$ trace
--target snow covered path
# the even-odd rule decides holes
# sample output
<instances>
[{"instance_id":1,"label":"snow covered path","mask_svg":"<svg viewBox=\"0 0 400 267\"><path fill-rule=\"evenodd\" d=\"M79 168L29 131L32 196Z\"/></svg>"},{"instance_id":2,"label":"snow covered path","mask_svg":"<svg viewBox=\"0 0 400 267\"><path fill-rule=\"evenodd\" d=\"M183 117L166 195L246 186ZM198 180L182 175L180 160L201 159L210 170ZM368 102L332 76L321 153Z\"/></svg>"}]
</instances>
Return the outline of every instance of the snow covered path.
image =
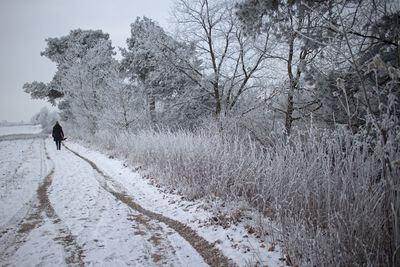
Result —
<instances>
[{"instance_id":1,"label":"snow covered path","mask_svg":"<svg viewBox=\"0 0 400 267\"><path fill-rule=\"evenodd\" d=\"M0 143L3 152L1 156L2 169L10 170L15 173L26 171L22 177L29 179L14 185L8 180L19 181L16 177L5 180L1 196L11 204L1 204L1 264L7 266L24 266L33 264L43 266L83 265L94 266L156 266L160 265L179 266L208 266L203 258L188 242L162 221L163 216L145 210L135 203L123 190L122 185L114 185L96 166L67 150L57 151L51 140L36 139L11 140ZM9 172L2 170L3 176L12 176ZM220 265L225 258L219 255L213 259L220 257ZM19 159L19 161L8 161L8 159ZM20 154L20 146L25 153ZM213 246L207 248L212 250Z\"/></svg>"},{"instance_id":2,"label":"snow covered path","mask_svg":"<svg viewBox=\"0 0 400 267\"><path fill-rule=\"evenodd\" d=\"M144 179L138 172L128 167L123 161L114 159L70 141L66 142L61 151L57 151L54 143L51 138L37 132L2 135L0 131L0 266L172 266L270 266L283 266L281 250L272 239L260 239L247 231L249 224L255 219L226 227L209 223L216 215L207 208L209 204L201 201L192 202L184 200L181 196L168 193L161 190L148 179Z\"/></svg>"}]
</instances>

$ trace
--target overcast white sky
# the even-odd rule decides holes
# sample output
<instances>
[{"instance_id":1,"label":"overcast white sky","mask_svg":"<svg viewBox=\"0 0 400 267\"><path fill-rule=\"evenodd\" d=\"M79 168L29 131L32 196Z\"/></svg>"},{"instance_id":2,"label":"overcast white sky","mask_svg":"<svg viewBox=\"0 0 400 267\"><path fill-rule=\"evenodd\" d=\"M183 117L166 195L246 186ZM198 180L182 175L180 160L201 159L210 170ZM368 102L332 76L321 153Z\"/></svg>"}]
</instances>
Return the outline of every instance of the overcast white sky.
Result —
<instances>
[{"instance_id":1,"label":"overcast white sky","mask_svg":"<svg viewBox=\"0 0 400 267\"><path fill-rule=\"evenodd\" d=\"M55 64L46 58L39 55L45 48L45 39L49 37L60 37L68 34L70 30L79 28L84 29L100 29L104 32L109 33L115 47L123 46L130 33L130 23L134 22L137 16L146 16L156 21L168 31L172 31L169 21L173 0L33 0L0 0L0 120L17 121L27 121L44 106L52 107L44 101L36 100L31 100L29 95L23 92L22 86L25 82L40 81L46 82L50 81L55 71Z\"/></svg>"}]
</instances>

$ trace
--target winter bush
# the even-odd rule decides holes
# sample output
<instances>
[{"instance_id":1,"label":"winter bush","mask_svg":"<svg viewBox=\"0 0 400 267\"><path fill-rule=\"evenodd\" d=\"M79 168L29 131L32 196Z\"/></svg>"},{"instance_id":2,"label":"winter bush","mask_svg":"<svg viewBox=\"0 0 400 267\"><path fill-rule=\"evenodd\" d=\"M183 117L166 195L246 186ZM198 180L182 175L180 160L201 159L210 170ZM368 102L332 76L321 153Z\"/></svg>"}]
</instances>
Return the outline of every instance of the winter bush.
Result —
<instances>
[{"instance_id":1,"label":"winter bush","mask_svg":"<svg viewBox=\"0 0 400 267\"><path fill-rule=\"evenodd\" d=\"M388 131L386 144L364 132L354 135L345 130L323 131L312 128L306 131L298 131L286 139L278 135L271 135L274 139L268 147L262 146L248 135L239 132L240 127L232 127L221 131L216 127L196 131L144 130L135 134L121 133L99 132L93 140L105 150L125 158L133 165L142 165L160 183L175 189L189 198L193 199L205 197L218 198L227 201L244 201L261 212L272 214L276 221L280 223L285 247L294 264L310 266L390 265L392 259L390 258L397 213L399 209L398 201L393 205L398 197L400 171L397 161L400 157L398 128Z\"/></svg>"}]
</instances>

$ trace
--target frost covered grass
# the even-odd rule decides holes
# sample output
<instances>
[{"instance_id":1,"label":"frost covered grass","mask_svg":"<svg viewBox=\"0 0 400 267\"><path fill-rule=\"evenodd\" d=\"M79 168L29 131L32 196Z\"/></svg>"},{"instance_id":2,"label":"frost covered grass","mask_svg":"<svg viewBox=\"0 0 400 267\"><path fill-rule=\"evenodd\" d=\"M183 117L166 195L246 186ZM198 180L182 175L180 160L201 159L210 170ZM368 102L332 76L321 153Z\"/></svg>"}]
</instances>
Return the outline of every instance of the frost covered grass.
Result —
<instances>
[{"instance_id":1,"label":"frost covered grass","mask_svg":"<svg viewBox=\"0 0 400 267\"><path fill-rule=\"evenodd\" d=\"M312 266L390 265L392 261L394 236L398 226L395 214L399 212L398 190L400 173L397 160L400 158L398 137L395 131L387 133L385 144L378 138L371 139L367 134L352 135L343 130L329 131L310 130L295 133L287 140L281 137L273 137L271 146L263 147L246 135L234 133L226 134L217 131L203 130L195 132L182 130L178 131L141 131L135 134L113 134L106 132L98 133L93 142L114 154L125 158L133 165L139 165L150 172L158 182L175 189L191 199L206 197L217 198L227 201L244 201L254 208L280 222L283 244L293 264Z\"/></svg>"}]
</instances>

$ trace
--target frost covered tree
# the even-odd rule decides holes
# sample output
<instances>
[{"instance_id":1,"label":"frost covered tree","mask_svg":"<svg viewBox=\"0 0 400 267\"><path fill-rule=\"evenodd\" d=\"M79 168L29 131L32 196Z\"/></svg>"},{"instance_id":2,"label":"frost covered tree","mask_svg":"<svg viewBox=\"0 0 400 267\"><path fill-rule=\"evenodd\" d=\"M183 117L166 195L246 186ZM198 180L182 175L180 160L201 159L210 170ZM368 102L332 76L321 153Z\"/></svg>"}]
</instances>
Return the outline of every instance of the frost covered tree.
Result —
<instances>
[{"instance_id":1,"label":"frost covered tree","mask_svg":"<svg viewBox=\"0 0 400 267\"><path fill-rule=\"evenodd\" d=\"M183 122L196 118L202 114L202 108L195 110L191 110L187 105L196 102L194 99L202 99L201 96L196 95L195 88L197 86L186 74L191 73L191 77L197 73L192 69L184 69L187 66L179 62L188 61L196 64L196 60L193 51L190 46L177 41L170 36L155 22L148 18L145 17L141 18L137 18L135 22L131 24L131 35L127 40L127 49L122 49L122 54L123 58L121 64L127 76L137 89L139 94L144 92L149 120L153 126L160 123L176 120ZM181 67L179 70L177 66Z\"/></svg>"},{"instance_id":2,"label":"frost covered tree","mask_svg":"<svg viewBox=\"0 0 400 267\"><path fill-rule=\"evenodd\" d=\"M375 1L374 3L368 2L357 2L344 5L336 4L336 10L345 10L340 14L337 24L330 25L330 30L335 34L330 46L325 49L325 59L319 60L323 64L330 64L332 68L315 69L314 81L323 102L324 120L333 121L347 125L354 132L366 124L368 118L372 116L374 120L381 121L386 109L390 107L392 115L399 118L398 105L392 100L400 98L398 76L400 58L398 53L399 43L400 7L389 1ZM329 119L327 114L333 114Z\"/></svg>"},{"instance_id":3,"label":"frost covered tree","mask_svg":"<svg viewBox=\"0 0 400 267\"><path fill-rule=\"evenodd\" d=\"M332 4L334 1L289 1L285 0L273 1L262 0L262 1L245 0L237 4L237 14L243 24L245 30L250 34L260 35L267 31L271 33L280 44L278 48L274 50L273 54L274 58L280 59L286 66L286 80L282 89L286 96L285 105L283 108L279 107L274 108L283 113L286 133L290 134L293 122L306 116L320 108L320 102L313 92L308 91L307 85L304 82L304 75L309 69L310 64L321 51L325 42L329 41L331 34L326 26L337 19L332 11Z\"/></svg>"},{"instance_id":4,"label":"frost covered tree","mask_svg":"<svg viewBox=\"0 0 400 267\"><path fill-rule=\"evenodd\" d=\"M198 75L189 77L198 84L203 94L207 94L213 99L213 115L218 118L222 115L232 114L247 92L260 89L261 78L265 75L263 71L271 48L268 35L253 37L246 35L234 14L234 2L221 0L213 1L203 0L197 1L177 0L175 10L175 16L181 39L190 41L195 47L199 57L202 61L201 70L194 72Z\"/></svg>"},{"instance_id":5,"label":"frost covered tree","mask_svg":"<svg viewBox=\"0 0 400 267\"><path fill-rule=\"evenodd\" d=\"M39 82L35 81L30 83L25 83L23 86L24 91L29 94L31 95L32 99L47 99L51 104L55 105L55 100L63 97L64 93L58 89L53 89L51 85L55 83L46 84L42 82Z\"/></svg>"},{"instance_id":6,"label":"frost covered tree","mask_svg":"<svg viewBox=\"0 0 400 267\"><path fill-rule=\"evenodd\" d=\"M52 129L52 128L57 120L59 119L59 115L56 111L50 112L48 108L47 107L43 107L40 111L40 112L36 114L31 118L30 122L33 124L39 124L42 126L43 132L47 133L51 133Z\"/></svg>"},{"instance_id":7,"label":"frost covered tree","mask_svg":"<svg viewBox=\"0 0 400 267\"><path fill-rule=\"evenodd\" d=\"M391 1L285 1L259 1L245 0L237 3L237 13L244 26L246 32L253 34L261 34L267 29L280 39L286 47L274 51L285 63L287 67L287 82L283 89L286 94L285 108L276 108L286 116L284 120L286 130L289 134L294 121L306 117L311 113L315 113L329 123L336 122L347 124L351 128L363 125L365 113L377 113L377 105L367 88L373 88L369 84L374 83L371 75L366 75L367 66L380 49L385 58L391 57L396 58L398 43L398 15L395 2ZM389 66L395 66L392 61Z\"/></svg>"},{"instance_id":8,"label":"frost covered tree","mask_svg":"<svg viewBox=\"0 0 400 267\"><path fill-rule=\"evenodd\" d=\"M102 99L106 94L112 90L111 83L119 76L114 72L118 72L118 62L112 57L115 53L109 39L109 35L104 33L100 30L95 31L91 30L78 30L70 31L69 35L58 38L51 38L47 39L47 47L41 54L57 64L57 70L51 82L47 84L35 82L25 84L24 88L26 92L31 94L32 97L47 98L54 103L56 99L63 98L59 106L63 117L75 122L82 126L85 126L92 134L96 131L102 116L102 112L106 104Z\"/></svg>"},{"instance_id":9,"label":"frost covered tree","mask_svg":"<svg viewBox=\"0 0 400 267\"><path fill-rule=\"evenodd\" d=\"M143 101L138 93L138 89L134 85L124 82L123 75L119 70L114 70L107 79L107 83L110 89L102 95L101 99L104 104L102 117L100 122L107 129L131 131L135 127L139 127L143 126L140 119L141 119L139 115L144 106ZM120 66L116 64L119 69Z\"/></svg>"},{"instance_id":10,"label":"frost covered tree","mask_svg":"<svg viewBox=\"0 0 400 267\"><path fill-rule=\"evenodd\" d=\"M64 86L68 89L65 99L69 99L72 113L73 111L74 120L80 125L86 125L89 129L91 133L95 133L98 128L104 109L107 104L102 98L109 93L110 90L113 90L110 85L110 78L115 70L116 60L112 58L113 53L110 40L100 40L95 46L88 50L86 54L82 56L79 60L66 71L63 81Z\"/></svg>"},{"instance_id":11,"label":"frost covered tree","mask_svg":"<svg viewBox=\"0 0 400 267\"><path fill-rule=\"evenodd\" d=\"M163 29L145 16L143 19L137 18L135 22L131 24L131 37L127 39L128 48L120 50L123 56L122 65L131 81L139 81L140 85L145 88L148 105L148 113L150 117L150 121L154 124L156 123L156 97L155 86L160 82L153 79L152 74L155 72L159 62L158 58L158 48L154 48L154 40L164 34Z\"/></svg>"},{"instance_id":12,"label":"frost covered tree","mask_svg":"<svg viewBox=\"0 0 400 267\"><path fill-rule=\"evenodd\" d=\"M96 45L99 40L108 40L109 36L101 31L96 31L90 30L86 31L80 29L69 32L69 35L58 38L50 38L46 39L47 45L46 49L40 55L45 56L53 62L57 64L57 70L51 82L47 84L36 82L28 83L24 85L25 91L33 97L45 98L46 97L51 101L64 96L64 92L69 90L68 88L64 88L62 83L67 71L75 64L80 61L83 56L92 48Z\"/></svg>"}]
</instances>

